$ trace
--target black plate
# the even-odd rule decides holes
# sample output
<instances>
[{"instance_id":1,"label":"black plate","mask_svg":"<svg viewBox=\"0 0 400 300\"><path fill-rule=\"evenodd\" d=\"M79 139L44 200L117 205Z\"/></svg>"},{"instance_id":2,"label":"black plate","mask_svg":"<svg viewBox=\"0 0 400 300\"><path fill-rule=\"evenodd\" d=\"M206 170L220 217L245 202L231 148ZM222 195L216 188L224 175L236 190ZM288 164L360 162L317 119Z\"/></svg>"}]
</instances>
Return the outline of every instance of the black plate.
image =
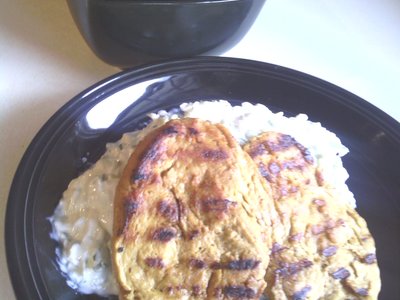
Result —
<instances>
[{"instance_id":1,"label":"black plate","mask_svg":"<svg viewBox=\"0 0 400 300\"><path fill-rule=\"evenodd\" d=\"M234 103L245 101L263 103L275 111L283 111L290 115L306 112L312 121L319 121L330 130L336 133L351 151L343 161L350 175L348 183L358 202L358 211L365 218L376 241L378 258L381 269L383 285L380 299L400 299L400 133L400 124L372 105L352 94L329 83L299 72L269 64L244 60L221 58L197 58L159 64L120 73L97 84L77 96L60 109L46 124L32 141L17 170L9 196L6 219L6 251L11 278L18 299L93 299L97 297L76 294L66 284L58 269L54 254L56 245L49 237L50 225L46 218L51 215L68 183L81 172L97 160L104 151L106 142L117 141L123 132L141 127L146 121L145 113L175 107L182 102L204 99L226 99ZM118 99L106 100L110 96L130 86L130 95L122 98L129 102L114 121L107 125L107 120L122 102ZM93 117L106 128L94 128ZM102 107L108 102L114 103L111 107Z\"/></svg>"}]
</instances>

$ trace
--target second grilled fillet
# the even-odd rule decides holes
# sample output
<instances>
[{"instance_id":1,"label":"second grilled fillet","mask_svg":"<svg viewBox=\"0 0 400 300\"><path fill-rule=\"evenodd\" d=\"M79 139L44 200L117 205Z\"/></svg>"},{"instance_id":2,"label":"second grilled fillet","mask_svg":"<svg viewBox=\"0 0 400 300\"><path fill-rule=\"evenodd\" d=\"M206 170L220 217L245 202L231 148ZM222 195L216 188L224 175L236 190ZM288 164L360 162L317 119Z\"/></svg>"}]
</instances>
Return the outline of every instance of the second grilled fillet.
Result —
<instances>
[{"instance_id":1,"label":"second grilled fillet","mask_svg":"<svg viewBox=\"0 0 400 300\"><path fill-rule=\"evenodd\" d=\"M266 287L265 274L270 259L264 250L272 247L272 233L282 233L268 186L259 174L256 166L224 127L195 119L171 120L147 136L139 145L131 156L118 186L115 201L112 256L122 299L258 299Z\"/></svg>"},{"instance_id":2,"label":"second grilled fillet","mask_svg":"<svg viewBox=\"0 0 400 300\"><path fill-rule=\"evenodd\" d=\"M271 256L266 278L268 285L265 293L272 299L377 299L380 288L380 276L376 258L374 241L365 222L352 207L339 200L337 192L323 182L322 174L317 169L309 152L290 136L274 132L266 132L250 141L244 148L257 164L260 173L271 186L275 204L285 230L285 237L283 241L275 241L271 249Z\"/></svg>"}]
</instances>

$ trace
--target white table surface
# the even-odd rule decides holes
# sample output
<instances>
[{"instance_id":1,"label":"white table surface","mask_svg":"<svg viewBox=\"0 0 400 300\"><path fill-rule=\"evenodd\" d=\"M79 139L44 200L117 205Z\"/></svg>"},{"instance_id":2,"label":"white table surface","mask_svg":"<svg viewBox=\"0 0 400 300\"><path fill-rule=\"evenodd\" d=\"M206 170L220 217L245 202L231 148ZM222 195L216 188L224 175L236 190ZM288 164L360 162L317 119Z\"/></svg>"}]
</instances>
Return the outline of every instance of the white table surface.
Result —
<instances>
[{"instance_id":1,"label":"white table surface","mask_svg":"<svg viewBox=\"0 0 400 300\"><path fill-rule=\"evenodd\" d=\"M268 0L255 24L243 40L225 55L265 61L302 71L334 83L365 99L400 121L400 1L396 0L318 0ZM0 0L0 147L0 217L4 220L7 199L9 188L19 161L34 135L53 113L76 94L98 81L119 71L117 68L107 65L94 56L83 40L73 22L64 0ZM0 251L0 299L15 299L7 272L4 245L4 221L0 225L1 246Z\"/></svg>"}]
</instances>

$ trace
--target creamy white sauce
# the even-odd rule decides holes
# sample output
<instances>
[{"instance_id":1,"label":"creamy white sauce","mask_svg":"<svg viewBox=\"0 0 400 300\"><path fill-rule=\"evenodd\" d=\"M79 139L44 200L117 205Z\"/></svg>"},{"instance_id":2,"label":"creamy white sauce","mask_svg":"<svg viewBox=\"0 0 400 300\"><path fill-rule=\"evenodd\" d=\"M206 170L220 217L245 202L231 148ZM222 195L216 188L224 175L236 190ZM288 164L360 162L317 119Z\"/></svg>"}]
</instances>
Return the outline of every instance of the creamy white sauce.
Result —
<instances>
[{"instance_id":1,"label":"creamy white sauce","mask_svg":"<svg viewBox=\"0 0 400 300\"><path fill-rule=\"evenodd\" d=\"M171 119L179 118L177 114L171 114L165 111L160 111L156 114L149 114L153 120L144 130L124 134L120 141L108 144L105 153L96 164L70 183L54 213L50 218L53 230L50 237L59 242L60 246L57 251L58 262L60 269L66 276L68 285L82 293L103 295L118 294L118 289L113 275L110 254L110 241L112 232L113 210L113 200L116 186L128 159L134 149L141 139L154 129ZM341 158L349 151L333 133L322 127L320 123L310 122L305 114L301 114L292 118L287 118L281 113L273 114L265 105L244 103L240 106L232 106L226 101L185 103L180 106L184 117L198 118L221 124L227 127L241 145L249 139L266 131L275 131L291 135L299 142L309 149L319 168L323 170L325 180L336 187L342 196L342 200L348 202L355 208L355 201L345 182L349 176L342 164Z\"/></svg>"}]
</instances>

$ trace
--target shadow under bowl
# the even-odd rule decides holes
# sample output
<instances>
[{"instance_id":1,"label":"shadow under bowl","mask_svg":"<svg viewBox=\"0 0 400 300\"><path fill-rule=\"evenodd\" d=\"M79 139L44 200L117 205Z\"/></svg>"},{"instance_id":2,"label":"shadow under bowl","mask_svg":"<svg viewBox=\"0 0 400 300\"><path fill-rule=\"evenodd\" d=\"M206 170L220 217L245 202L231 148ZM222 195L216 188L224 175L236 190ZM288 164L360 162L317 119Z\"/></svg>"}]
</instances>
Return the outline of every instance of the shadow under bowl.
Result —
<instances>
[{"instance_id":1,"label":"shadow under bowl","mask_svg":"<svg viewBox=\"0 0 400 300\"><path fill-rule=\"evenodd\" d=\"M169 58L181 58L202 55L218 55L230 49L240 41L252 26L266 0L211 0L207 1L191 0L158 1L150 0L67 0L70 11L83 37L92 50L100 59L109 64L122 68L126 68L153 61Z\"/></svg>"}]
</instances>

